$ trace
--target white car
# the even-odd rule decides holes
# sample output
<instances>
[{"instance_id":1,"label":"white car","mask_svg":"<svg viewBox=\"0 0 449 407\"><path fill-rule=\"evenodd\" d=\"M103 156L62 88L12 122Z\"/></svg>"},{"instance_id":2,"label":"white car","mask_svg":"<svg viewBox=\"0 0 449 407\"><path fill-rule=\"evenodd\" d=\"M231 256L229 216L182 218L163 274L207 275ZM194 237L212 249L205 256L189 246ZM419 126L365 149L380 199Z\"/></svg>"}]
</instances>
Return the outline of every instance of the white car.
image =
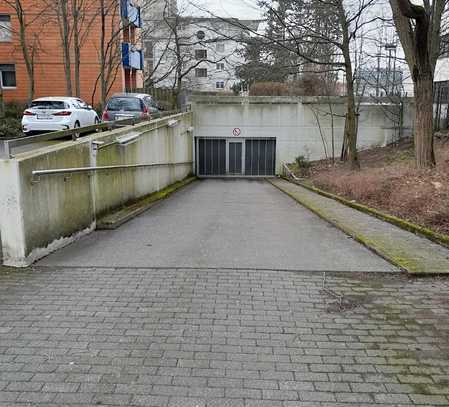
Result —
<instances>
[{"instance_id":1,"label":"white car","mask_svg":"<svg viewBox=\"0 0 449 407\"><path fill-rule=\"evenodd\" d=\"M22 130L26 135L30 135L36 132L47 132L71 129L87 126L100 123L100 119L93 108L80 99L75 97L44 97L33 100L28 108L24 111L22 121Z\"/></svg>"}]
</instances>

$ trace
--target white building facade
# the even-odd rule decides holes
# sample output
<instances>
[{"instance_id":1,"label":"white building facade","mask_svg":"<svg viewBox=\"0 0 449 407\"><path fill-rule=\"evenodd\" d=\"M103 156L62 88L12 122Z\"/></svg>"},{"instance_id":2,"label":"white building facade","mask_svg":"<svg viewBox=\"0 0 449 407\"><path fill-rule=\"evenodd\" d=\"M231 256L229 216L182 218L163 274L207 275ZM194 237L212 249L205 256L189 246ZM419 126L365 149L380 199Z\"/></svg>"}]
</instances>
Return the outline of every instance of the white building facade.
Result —
<instances>
[{"instance_id":1,"label":"white building facade","mask_svg":"<svg viewBox=\"0 0 449 407\"><path fill-rule=\"evenodd\" d=\"M234 85L240 81L236 74L236 68L245 62L243 51L243 43L249 31L256 31L260 22L256 20L246 20L181 16L172 9L169 13L166 8L155 12L154 8L150 13L143 13L143 42L145 46L145 67L147 82L150 86L160 88L174 88L178 86L184 90L193 91L223 92L232 90Z\"/></svg>"}]
</instances>

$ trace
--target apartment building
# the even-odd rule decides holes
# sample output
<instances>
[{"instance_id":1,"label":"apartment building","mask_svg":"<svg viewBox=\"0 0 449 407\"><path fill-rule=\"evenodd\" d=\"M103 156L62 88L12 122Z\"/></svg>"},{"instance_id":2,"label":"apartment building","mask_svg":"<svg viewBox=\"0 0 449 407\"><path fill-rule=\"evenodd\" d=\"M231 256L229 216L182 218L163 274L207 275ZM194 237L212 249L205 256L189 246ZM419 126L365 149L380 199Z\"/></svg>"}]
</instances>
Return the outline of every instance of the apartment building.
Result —
<instances>
[{"instance_id":1,"label":"apartment building","mask_svg":"<svg viewBox=\"0 0 449 407\"><path fill-rule=\"evenodd\" d=\"M259 20L226 19L217 17L197 17L180 15L174 3L167 4L162 0L157 6L142 12L143 26L142 38L145 50L145 75L150 86L165 88L173 88L180 84L183 90L198 91L231 91L235 83L240 81L236 74L236 68L246 62L243 53L243 43L249 32L258 30Z\"/></svg>"},{"instance_id":2,"label":"apartment building","mask_svg":"<svg viewBox=\"0 0 449 407\"><path fill-rule=\"evenodd\" d=\"M20 0L22 10L14 8L16 3L0 2L0 81L5 101L25 102L32 97L78 95L95 106L112 93L142 87L143 54L139 46L141 20L139 7L131 0L89 0L77 3L79 8L74 7L70 0L60 1Z\"/></svg>"}]
</instances>

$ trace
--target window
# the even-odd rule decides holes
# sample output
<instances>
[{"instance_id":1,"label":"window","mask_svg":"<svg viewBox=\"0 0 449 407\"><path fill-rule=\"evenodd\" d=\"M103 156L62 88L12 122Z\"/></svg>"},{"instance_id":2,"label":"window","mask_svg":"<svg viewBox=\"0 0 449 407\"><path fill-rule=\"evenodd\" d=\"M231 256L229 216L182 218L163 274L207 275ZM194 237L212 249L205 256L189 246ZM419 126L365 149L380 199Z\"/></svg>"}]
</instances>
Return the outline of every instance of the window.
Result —
<instances>
[{"instance_id":1,"label":"window","mask_svg":"<svg viewBox=\"0 0 449 407\"><path fill-rule=\"evenodd\" d=\"M141 100L137 98L131 97L114 97L109 100L107 107L107 110L112 111L142 111L143 109Z\"/></svg>"},{"instance_id":2,"label":"window","mask_svg":"<svg viewBox=\"0 0 449 407\"><path fill-rule=\"evenodd\" d=\"M152 59L154 55L153 54L153 42L151 41L144 41L145 58Z\"/></svg>"},{"instance_id":3,"label":"window","mask_svg":"<svg viewBox=\"0 0 449 407\"><path fill-rule=\"evenodd\" d=\"M155 100L150 97L146 97L145 100L145 104L152 108L157 109L158 107L157 102L156 104Z\"/></svg>"},{"instance_id":4,"label":"window","mask_svg":"<svg viewBox=\"0 0 449 407\"><path fill-rule=\"evenodd\" d=\"M219 89L224 89L224 81L220 81L216 82L216 88Z\"/></svg>"},{"instance_id":5,"label":"window","mask_svg":"<svg viewBox=\"0 0 449 407\"><path fill-rule=\"evenodd\" d=\"M216 69L219 71L224 71L225 67L225 64L223 63L217 63L216 65Z\"/></svg>"},{"instance_id":6,"label":"window","mask_svg":"<svg viewBox=\"0 0 449 407\"><path fill-rule=\"evenodd\" d=\"M218 43L217 42L216 47L217 52L224 52L225 50L225 44L223 43Z\"/></svg>"},{"instance_id":7,"label":"window","mask_svg":"<svg viewBox=\"0 0 449 407\"><path fill-rule=\"evenodd\" d=\"M199 40L203 40L205 37L205 32L201 30L199 31L198 31L196 35Z\"/></svg>"},{"instance_id":8,"label":"window","mask_svg":"<svg viewBox=\"0 0 449 407\"><path fill-rule=\"evenodd\" d=\"M199 78L203 78L207 77L207 69L205 68L196 68L195 71L195 76Z\"/></svg>"},{"instance_id":9,"label":"window","mask_svg":"<svg viewBox=\"0 0 449 407\"><path fill-rule=\"evenodd\" d=\"M84 109L89 110L89 105L87 103L80 99L76 99L76 101L81 109Z\"/></svg>"},{"instance_id":10,"label":"window","mask_svg":"<svg viewBox=\"0 0 449 407\"><path fill-rule=\"evenodd\" d=\"M2 86L2 87L6 88L11 87L16 87L16 76L15 65L11 64L0 64L0 79Z\"/></svg>"},{"instance_id":11,"label":"window","mask_svg":"<svg viewBox=\"0 0 449 407\"><path fill-rule=\"evenodd\" d=\"M0 14L0 42L7 42L12 41L11 21L9 15L4 15Z\"/></svg>"},{"instance_id":12,"label":"window","mask_svg":"<svg viewBox=\"0 0 449 407\"><path fill-rule=\"evenodd\" d=\"M195 50L195 56L196 60L202 60L207 59L207 50Z\"/></svg>"},{"instance_id":13,"label":"window","mask_svg":"<svg viewBox=\"0 0 449 407\"><path fill-rule=\"evenodd\" d=\"M34 109L40 109L44 110L49 109L55 109L62 110L66 108L68 108L68 106L64 101L50 100L36 100L31 103L30 107Z\"/></svg>"}]
</instances>

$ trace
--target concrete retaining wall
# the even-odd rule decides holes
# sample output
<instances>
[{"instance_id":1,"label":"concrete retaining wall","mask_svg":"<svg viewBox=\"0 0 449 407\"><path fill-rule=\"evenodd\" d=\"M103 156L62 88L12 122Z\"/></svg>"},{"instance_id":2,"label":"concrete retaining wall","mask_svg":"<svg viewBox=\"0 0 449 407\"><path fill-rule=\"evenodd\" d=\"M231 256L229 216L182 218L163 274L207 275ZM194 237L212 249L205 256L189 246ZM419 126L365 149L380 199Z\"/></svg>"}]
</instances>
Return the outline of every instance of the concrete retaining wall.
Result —
<instances>
[{"instance_id":1,"label":"concrete retaining wall","mask_svg":"<svg viewBox=\"0 0 449 407\"><path fill-rule=\"evenodd\" d=\"M192 172L192 164L112 170L93 173L87 172L68 175L44 175L36 182L32 178L32 170L41 170L128 164L153 164L186 163L192 161L191 113L184 113L176 116L85 137L75 142L69 141L49 147L17 155L11 160L0 160L0 228L4 265L20 267L26 266L48 253L69 243L80 236L95 229L97 216L156 191L184 178ZM115 141L126 135L135 135L136 139L131 144L121 145ZM94 149L93 141L103 142L99 150ZM177 120L174 127L169 127L168 122Z\"/></svg>"},{"instance_id":2,"label":"concrete retaining wall","mask_svg":"<svg viewBox=\"0 0 449 407\"><path fill-rule=\"evenodd\" d=\"M311 160L326 158L324 144L329 157L332 153L332 120L334 137L335 155L340 156L343 137L345 117L345 98L339 97L328 98L312 97L223 97L197 96L192 99L192 109L194 113L195 137L235 138L233 128L241 129L240 138L252 138L276 137L277 172L280 172L281 162L293 162L297 156L302 155ZM385 101L382 105L369 102L362 102L360 108L358 145L359 149L385 145L396 139L399 134L395 122L398 118L400 108ZM412 103L406 102L404 112L404 134L410 134L412 130Z\"/></svg>"}]
</instances>

